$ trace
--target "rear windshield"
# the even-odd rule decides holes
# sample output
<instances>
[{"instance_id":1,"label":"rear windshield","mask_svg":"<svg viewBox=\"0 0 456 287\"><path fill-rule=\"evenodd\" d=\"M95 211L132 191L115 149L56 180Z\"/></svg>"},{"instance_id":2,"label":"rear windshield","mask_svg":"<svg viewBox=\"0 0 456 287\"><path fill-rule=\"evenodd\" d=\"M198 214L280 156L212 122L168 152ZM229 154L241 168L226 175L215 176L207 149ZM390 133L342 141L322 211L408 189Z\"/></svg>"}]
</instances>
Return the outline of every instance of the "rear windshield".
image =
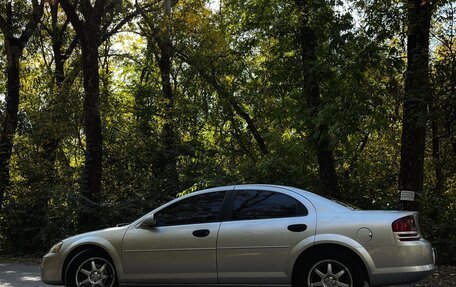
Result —
<instances>
[{"instance_id":1,"label":"rear windshield","mask_svg":"<svg viewBox=\"0 0 456 287\"><path fill-rule=\"evenodd\" d=\"M330 196L324 195L319 195L321 196L332 201L341 205L352 210L361 210L360 208L351 204L337 199Z\"/></svg>"}]
</instances>

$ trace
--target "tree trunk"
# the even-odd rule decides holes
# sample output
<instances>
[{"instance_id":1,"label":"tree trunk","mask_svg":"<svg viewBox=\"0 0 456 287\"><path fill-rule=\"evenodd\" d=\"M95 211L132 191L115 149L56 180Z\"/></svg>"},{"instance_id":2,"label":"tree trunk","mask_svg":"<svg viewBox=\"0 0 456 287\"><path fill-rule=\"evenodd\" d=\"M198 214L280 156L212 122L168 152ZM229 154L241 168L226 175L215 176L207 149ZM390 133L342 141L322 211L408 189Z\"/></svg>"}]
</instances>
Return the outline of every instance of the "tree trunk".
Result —
<instances>
[{"instance_id":1,"label":"tree trunk","mask_svg":"<svg viewBox=\"0 0 456 287\"><path fill-rule=\"evenodd\" d=\"M20 58L23 50L15 38L7 38L5 41L5 45L7 57L7 89L5 114L2 132L0 136L0 210L3 204L6 191L9 184L9 165L12 153L13 141L14 135L17 127L18 121L19 94L20 92Z\"/></svg>"},{"instance_id":2,"label":"tree trunk","mask_svg":"<svg viewBox=\"0 0 456 287\"><path fill-rule=\"evenodd\" d=\"M101 128L99 79L98 48L99 39L98 36L98 28L90 29L91 27L87 24L85 34L81 39L82 59L84 94L84 123L86 140L85 163L84 173L82 179L82 195L86 198L87 205L83 206L79 217L80 225L84 228L90 229L96 227L99 223L94 215L95 208L94 204L99 202L101 190L102 162L102 139Z\"/></svg>"},{"instance_id":3,"label":"tree trunk","mask_svg":"<svg viewBox=\"0 0 456 287\"><path fill-rule=\"evenodd\" d=\"M54 74L55 82L58 88L60 89L65 79L64 66L65 61L63 58L61 50L62 48L62 43L60 39L56 38L53 42L52 47L54 56L55 68Z\"/></svg>"},{"instance_id":4,"label":"tree trunk","mask_svg":"<svg viewBox=\"0 0 456 287\"><path fill-rule=\"evenodd\" d=\"M59 2L50 2L51 14L51 24L50 28L45 28L48 32L51 39L51 45L53 56L54 69L53 72L52 94L47 103L47 107L46 111L47 121L54 124L56 121L55 115L61 113L58 110L60 101L59 94L64 93L63 86L66 78L64 67L67 57L63 52L63 44L62 40L68 27L68 21L59 26ZM48 202L52 195L52 191L55 190L56 184L58 183L57 178L56 162L57 158L57 151L60 142L59 135L54 133L54 129L46 127L43 135L41 144L42 150L42 170L39 184L42 191L38 204L43 211L47 210ZM71 54L74 48L73 43L71 43L68 48L67 53ZM47 24L41 23L44 27Z\"/></svg>"},{"instance_id":5,"label":"tree trunk","mask_svg":"<svg viewBox=\"0 0 456 287\"><path fill-rule=\"evenodd\" d=\"M113 24L112 20L114 14L109 14L111 17L104 17L109 13L115 13L113 9L116 5L112 5L115 1L96 0L94 1L81 1L59 0L60 4L76 32L77 38L80 42L82 53L83 82L84 88L84 122L86 141L85 166L82 178L82 194L85 198L85 203L81 203L79 222L82 229L89 229L99 226L99 216L96 216L98 208L94 209L100 200L101 190L102 166L102 140L100 106L100 96L99 59L98 46L119 30L129 21L139 13L139 8L136 12L128 14L121 20L108 32L109 24ZM106 20L101 28L102 18ZM84 19L80 18L81 13Z\"/></svg>"},{"instance_id":6,"label":"tree trunk","mask_svg":"<svg viewBox=\"0 0 456 287\"><path fill-rule=\"evenodd\" d=\"M18 122L18 115L20 88L20 58L26 44L29 40L37 26L43 13L43 2L32 1L32 9L25 27L19 35L15 29L12 1L8 1L5 6L6 18L0 16L0 29L3 34L5 50L7 57L7 85L6 106L3 127L0 137L0 210L4 202L5 193L9 184L10 175L9 174L9 166L12 154L13 140Z\"/></svg>"},{"instance_id":7,"label":"tree trunk","mask_svg":"<svg viewBox=\"0 0 456 287\"><path fill-rule=\"evenodd\" d=\"M435 120L432 123L432 154L434 162L435 175L436 181L435 185L436 195L440 195L442 193L444 185L444 176L441 163L440 154L440 148L439 133L438 124Z\"/></svg>"},{"instance_id":8,"label":"tree trunk","mask_svg":"<svg viewBox=\"0 0 456 287\"><path fill-rule=\"evenodd\" d=\"M52 40L52 48L53 52L55 69L54 74L56 84L59 89L62 85L65 79L64 70L64 66L65 60L62 54L62 45L63 45L61 37L63 36L66 29L68 25L65 25L61 28L59 28L58 21L58 11L59 6L58 2L50 4L51 8L52 34L51 36Z\"/></svg>"},{"instance_id":9,"label":"tree trunk","mask_svg":"<svg viewBox=\"0 0 456 287\"><path fill-rule=\"evenodd\" d=\"M171 39L171 12L172 4L170 0L164 0L164 18L166 29L162 36L162 38L158 44L160 51L160 58L158 59L158 63L161 75L162 94L164 101L163 119L164 121L162 132L163 148L163 152L157 164L159 177L165 179L168 185L172 185L166 188L167 192L176 192L176 188L178 185L179 179L177 171L177 142L178 138L177 133L177 127L175 123L174 98L171 80L172 56L173 49Z\"/></svg>"},{"instance_id":10,"label":"tree trunk","mask_svg":"<svg viewBox=\"0 0 456 287\"><path fill-rule=\"evenodd\" d=\"M303 81L303 94L307 107L302 108L310 110L310 138L316 152L319 170L320 188L320 192L327 195L338 197L339 193L338 177L335 168L335 162L328 127L325 123L315 122L322 107L320 96L320 90L318 77L314 71L315 66L318 61L317 52L318 39L313 27L309 24L308 9L306 1L300 0L296 1L298 7L301 12L301 26L298 36L298 40L301 50Z\"/></svg>"},{"instance_id":11,"label":"tree trunk","mask_svg":"<svg viewBox=\"0 0 456 287\"><path fill-rule=\"evenodd\" d=\"M176 147L177 137L174 110L174 101L172 87L170 79L171 77L171 52L168 45L161 46L161 57L159 62L159 66L161 74L162 95L164 99L164 109L163 114L164 123L162 132L163 144L164 149L160 164L162 168L160 171L168 178L170 182L174 183L178 181L177 166L177 154Z\"/></svg>"},{"instance_id":12,"label":"tree trunk","mask_svg":"<svg viewBox=\"0 0 456 287\"><path fill-rule=\"evenodd\" d=\"M403 123L401 147L401 155L399 179L399 191L405 190L416 192L415 201L402 201L402 208L408 210L419 210L419 197L423 189L424 166L425 132L427 107L429 95L429 76L428 72L429 54L429 37L432 8L430 1L414 0L409 0L407 5L408 9L408 29L407 56L408 62L405 83L405 98L403 106Z\"/></svg>"},{"instance_id":13,"label":"tree trunk","mask_svg":"<svg viewBox=\"0 0 456 287\"><path fill-rule=\"evenodd\" d=\"M57 89L57 95L62 91L62 87L65 80L65 75L64 68L65 60L62 54L62 47L63 45L61 37L67 26L65 24L60 30L58 23L58 3L50 3L51 11L52 30L50 31L52 40L52 46L54 65L54 82ZM59 145L59 139L50 130L44 138L42 143L43 153L43 162L45 165L45 177L44 179L50 189L55 183L56 169L55 171L56 152ZM52 96L49 103L48 114L50 118L55 111L55 104L56 100Z\"/></svg>"}]
</instances>

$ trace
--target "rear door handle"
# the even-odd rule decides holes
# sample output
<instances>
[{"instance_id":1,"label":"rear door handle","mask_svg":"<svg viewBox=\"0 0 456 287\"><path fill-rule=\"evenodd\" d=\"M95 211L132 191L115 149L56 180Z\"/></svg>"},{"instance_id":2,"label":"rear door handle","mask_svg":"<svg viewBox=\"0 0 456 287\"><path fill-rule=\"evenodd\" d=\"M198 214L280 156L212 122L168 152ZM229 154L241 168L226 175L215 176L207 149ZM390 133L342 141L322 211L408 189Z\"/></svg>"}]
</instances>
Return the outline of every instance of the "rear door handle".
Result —
<instances>
[{"instance_id":1,"label":"rear door handle","mask_svg":"<svg viewBox=\"0 0 456 287\"><path fill-rule=\"evenodd\" d=\"M307 225L303 224L293 224L295 225L290 225L288 226L288 230L294 232L302 232L306 230L307 229Z\"/></svg>"},{"instance_id":2,"label":"rear door handle","mask_svg":"<svg viewBox=\"0 0 456 287\"><path fill-rule=\"evenodd\" d=\"M207 229L203 229L199 230L193 231L193 236L198 237L207 237L210 233L211 232Z\"/></svg>"}]
</instances>

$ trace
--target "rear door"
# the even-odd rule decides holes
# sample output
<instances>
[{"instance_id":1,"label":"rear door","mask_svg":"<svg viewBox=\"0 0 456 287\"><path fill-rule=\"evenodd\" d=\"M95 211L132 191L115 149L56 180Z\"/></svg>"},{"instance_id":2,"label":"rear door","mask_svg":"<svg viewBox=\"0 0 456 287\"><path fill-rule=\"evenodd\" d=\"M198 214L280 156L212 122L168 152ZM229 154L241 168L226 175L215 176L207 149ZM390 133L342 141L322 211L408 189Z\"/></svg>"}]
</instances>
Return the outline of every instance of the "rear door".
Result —
<instances>
[{"instance_id":1,"label":"rear door","mask_svg":"<svg viewBox=\"0 0 456 287\"><path fill-rule=\"evenodd\" d=\"M219 284L234 284L238 283L251 284L289 284L289 277L287 273L290 255L294 247L300 242L315 235L316 216L313 207L305 199L291 191L279 188L267 187L241 186L236 188L234 195L231 201L232 209L226 220L221 225L217 245L217 263Z\"/></svg>"}]
</instances>

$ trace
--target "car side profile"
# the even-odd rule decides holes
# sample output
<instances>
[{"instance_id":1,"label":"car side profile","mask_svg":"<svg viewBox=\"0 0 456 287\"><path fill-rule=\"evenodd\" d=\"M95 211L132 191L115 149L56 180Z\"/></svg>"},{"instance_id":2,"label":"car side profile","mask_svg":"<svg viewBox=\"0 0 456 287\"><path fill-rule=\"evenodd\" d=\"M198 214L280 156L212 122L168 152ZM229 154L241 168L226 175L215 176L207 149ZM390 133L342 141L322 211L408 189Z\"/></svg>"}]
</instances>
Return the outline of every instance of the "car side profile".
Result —
<instances>
[{"instance_id":1,"label":"car side profile","mask_svg":"<svg viewBox=\"0 0 456 287\"><path fill-rule=\"evenodd\" d=\"M88 286L92 287L135 286L174 286L178 285L195 286L303 286L344 287L375 286L412 283L425 278L435 269L435 255L430 243L421 237L417 220L417 213L401 211L361 211L307 191L291 187L255 184L219 187L196 192L174 200L156 209L126 226L117 227L76 235L55 244L42 260L41 276L44 283L74 287Z\"/></svg>"}]
</instances>

